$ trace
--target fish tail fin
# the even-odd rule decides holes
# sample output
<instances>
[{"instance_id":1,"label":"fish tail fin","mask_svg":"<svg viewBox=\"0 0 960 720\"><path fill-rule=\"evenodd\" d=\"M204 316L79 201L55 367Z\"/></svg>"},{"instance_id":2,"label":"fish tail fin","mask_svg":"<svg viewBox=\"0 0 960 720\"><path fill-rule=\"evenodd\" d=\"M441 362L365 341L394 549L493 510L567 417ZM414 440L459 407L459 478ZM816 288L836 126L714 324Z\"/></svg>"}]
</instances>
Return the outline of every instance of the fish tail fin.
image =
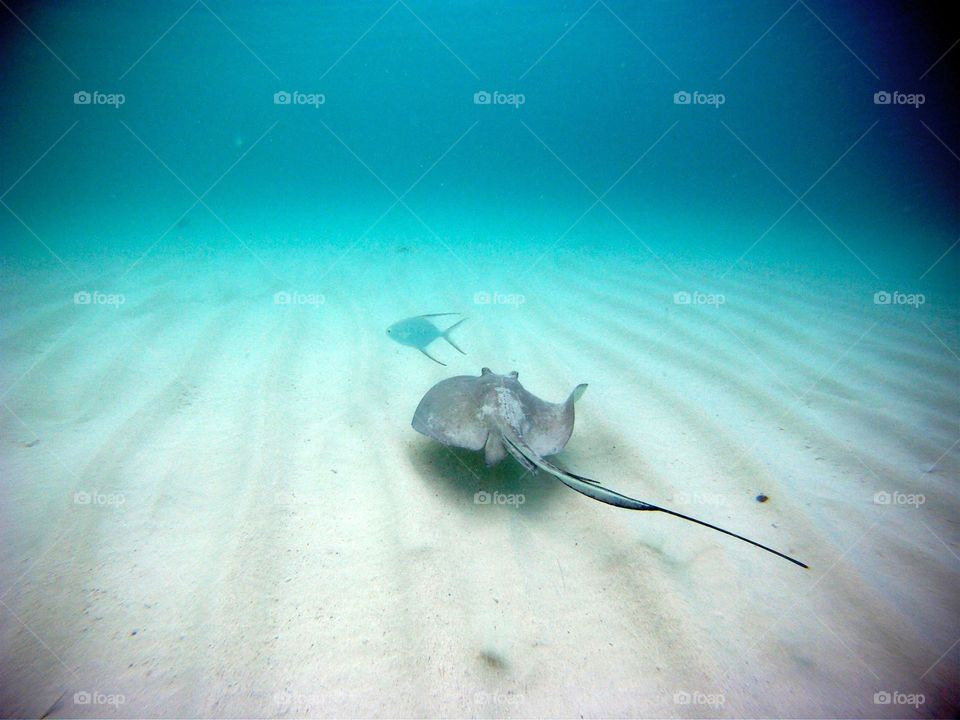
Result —
<instances>
[{"instance_id":1,"label":"fish tail fin","mask_svg":"<svg viewBox=\"0 0 960 720\"><path fill-rule=\"evenodd\" d=\"M457 327L467 320L469 318L464 318L451 326L443 333L442 337L455 349L462 354L466 355L466 353L459 347L453 341L450 337L450 333Z\"/></svg>"},{"instance_id":2,"label":"fish tail fin","mask_svg":"<svg viewBox=\"0 0 960 720\"><path fill-rule=\"evenodd\" d=\"M436 363L446 367L446 363L444 363L430 355L426 350L422 348L418 348L420 352L430 359Z\"/></svg>"}]
</instances>

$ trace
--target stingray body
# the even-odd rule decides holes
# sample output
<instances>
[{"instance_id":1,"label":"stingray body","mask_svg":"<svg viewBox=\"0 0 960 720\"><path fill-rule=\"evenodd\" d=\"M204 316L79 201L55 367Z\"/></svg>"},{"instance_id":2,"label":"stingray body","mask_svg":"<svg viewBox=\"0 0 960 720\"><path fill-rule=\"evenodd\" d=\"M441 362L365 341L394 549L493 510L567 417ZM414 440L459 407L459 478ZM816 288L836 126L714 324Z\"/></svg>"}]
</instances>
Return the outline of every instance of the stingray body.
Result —
<instances>
[{"instance_id":1,"label":"stingray body","mask_svg":"<svg viewBox=\"0 0 960 720\"><path fill-rule=\"evenodd\" d=\"M439 382L428 391L416 409L412 424L415 430L448 446L484 451L487 464L493 465L501 461L508 453L529 470L540 469L552 475L569 487L596 500L619 507L643 511L660 511L705 526L744 541L806 568L804 563L745 537L695 518L626 496L604 487L596 481L559 468L544 458L563 449L572 434L575 416L574 404L586 390L586 384L578 385L564 403L549 403L534 396L519 383L516 370L507 375L494 374L489 368L483 368L480 376L456 376Z\"/></svg>"},{"instance_id":2,"label":"stingray body","mask_svg":"<svg viewBox=\"0 0 960 720\"><path fill-rule=\"evenodd\" d=\"M443 339L462 354L466 355L450 338L449 333L467 319L465 318L455 323L445 330L439 329L429 318L459 315L459 313L438 313L412 317L396 322L387 328L387 334L398 343L415 348L427 357L437 363L445 366L446 364L435 358L427 352L427 347L437 339Z\"/></svg>"}]
</instances>

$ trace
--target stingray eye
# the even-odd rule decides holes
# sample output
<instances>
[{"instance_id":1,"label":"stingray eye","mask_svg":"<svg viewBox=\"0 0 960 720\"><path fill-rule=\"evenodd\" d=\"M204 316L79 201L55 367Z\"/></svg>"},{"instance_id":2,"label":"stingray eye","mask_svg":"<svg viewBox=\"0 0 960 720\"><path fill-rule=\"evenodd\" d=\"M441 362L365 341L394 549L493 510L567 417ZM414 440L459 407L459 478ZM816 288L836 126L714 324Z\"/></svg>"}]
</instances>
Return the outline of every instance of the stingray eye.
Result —
<instances>
[{"instance_id":1,"label":"stingray eye","mask_svg":"<svg viewBox=\"0 0 960 720\"><path fill-rule=\"evenodd\" d=\"M483 367L480 374L484 375L491 374L491 370L487 367Z\"/></svg>"},{"instance_id":2,"label":"stingray eye","mask_svg":"<svg viewBox=\"0 0 960 720\"><path fill-rule=\"evenodd\" d=\"M512 371L510 374L510 375L513 379L517 379L518 377L518 372L516 371Z\"/></svg>"}]
</instances>

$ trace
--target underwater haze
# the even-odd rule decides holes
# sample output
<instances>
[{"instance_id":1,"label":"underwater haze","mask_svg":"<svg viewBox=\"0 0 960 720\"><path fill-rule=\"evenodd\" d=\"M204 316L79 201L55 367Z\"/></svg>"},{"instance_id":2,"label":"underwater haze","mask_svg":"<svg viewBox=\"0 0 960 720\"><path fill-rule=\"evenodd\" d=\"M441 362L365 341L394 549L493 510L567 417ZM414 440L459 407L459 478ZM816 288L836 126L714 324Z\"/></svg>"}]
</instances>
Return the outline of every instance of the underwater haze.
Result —
<instances>
[{"instance_id":1,"label":"underwater haze","mask_svg":"<svg viewBox=\"0 0 960 720\"><path fill-rule=\"evenodd\" d=\"M683 717L954 717L960 702L960 334L958 330L960 143L956 97L960 30L943 2L826 3L821 0L500 2L419 0L249 2L242 0L5 2L0 9L0 717ZM450 376L480 376L517 372L526 391L553 404L577 397L575 430L550 460L508 450L443 442L465 426L420 434L410 424L429 389ZM614 506L591 483L724 529L809 565L801 568L722 533L664 514ZM428 408L441 417L460 397L441 395Z\"/></svg>"}]
</instances>

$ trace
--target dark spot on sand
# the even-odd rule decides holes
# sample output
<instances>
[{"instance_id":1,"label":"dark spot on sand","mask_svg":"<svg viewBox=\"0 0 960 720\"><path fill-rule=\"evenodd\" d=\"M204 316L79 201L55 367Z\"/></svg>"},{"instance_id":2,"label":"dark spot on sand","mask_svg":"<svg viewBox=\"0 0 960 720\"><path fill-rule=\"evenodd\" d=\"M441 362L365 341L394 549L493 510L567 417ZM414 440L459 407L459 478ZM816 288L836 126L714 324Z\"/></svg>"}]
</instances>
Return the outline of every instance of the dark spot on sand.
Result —
<instances>
[{"instance_id":1,"label":"dark spot on sand","mask_svg":"<svg viewBox=\"0 0 960 720\"><path fill-rule=\"evenodd\" d=\"M486 651L480 651L479 656L486 666L497 671L502 671L506 670L507 665L505 660L495 653Z\"/></svg>"},{"instance_id":2,"label":"dark spot on sand","mask_svg":"<svg viewBox=\"0 0 960 720\"><path fill-rule=\"evenodd\" d=\"M767 502L769 498L764 494L760 494L756 496L756 501L762 503L763 503Z\"/></svg>"}]
</instances>

